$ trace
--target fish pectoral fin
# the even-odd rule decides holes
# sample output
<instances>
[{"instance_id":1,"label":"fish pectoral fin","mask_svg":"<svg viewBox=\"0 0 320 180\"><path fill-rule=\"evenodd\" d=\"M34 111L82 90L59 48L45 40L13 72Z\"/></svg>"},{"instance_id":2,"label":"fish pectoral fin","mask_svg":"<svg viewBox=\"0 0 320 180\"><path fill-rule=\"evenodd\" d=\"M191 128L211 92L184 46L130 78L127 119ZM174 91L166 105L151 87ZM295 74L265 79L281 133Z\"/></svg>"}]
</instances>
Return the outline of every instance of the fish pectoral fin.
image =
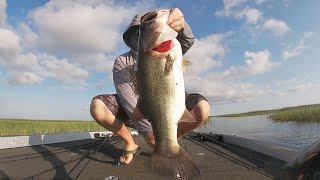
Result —
<instances>
[{"instance_id":1,"label":"fish pectoral fin","mask_svg":"<svg viewBox=\"0 0 320 180\"><path fill-rule=\"evenodd\" d=\"M172 56L168 55L166 58L165 69L164 70L165 74L170 74L171 73L173 68L174 58Z\"/></svg>"},{"instance_id":2,"label":"fish pectoral fin","mask_svg":"<svg viewBox=\"0 0 320 180\"><path fill-rule=\"evenodd\" d=\"M197 122L191 114L186 108L180 120L178 121L181 122L185 122L192 123Z\"/></svg>"},{"instance_id":3,"label":"fish pectoral fin","mask_svg":"<svg viewBox=\"0 0 320 180\"><path fill-rule=\"evenodd\" d=\"M132 120L134 121L138 121L144 119L145 119L145 118L144 114L143 114L138 106L136 106L133 112L132 116Z\"/></svg>"}]
</instances>

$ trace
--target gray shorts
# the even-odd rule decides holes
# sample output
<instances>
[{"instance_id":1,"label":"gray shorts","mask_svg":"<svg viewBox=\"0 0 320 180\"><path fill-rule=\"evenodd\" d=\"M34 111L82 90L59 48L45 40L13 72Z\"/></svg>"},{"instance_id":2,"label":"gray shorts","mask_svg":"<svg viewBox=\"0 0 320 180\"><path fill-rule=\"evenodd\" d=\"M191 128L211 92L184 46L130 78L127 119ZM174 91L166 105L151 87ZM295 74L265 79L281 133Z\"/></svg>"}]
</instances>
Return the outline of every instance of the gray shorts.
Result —
<instances>
[{"instance_id":1,"label":"gray shorts","mask_svg":"<svg viewBox=\"0 0 320 180\"><path fill-rule=\"evenodd\" d=\"M118 97L117 94L101 94L103 95L98 95L93 98L94 99L98 99L102 101L106 106L113 114L118 119L124 122L127 127L136 128L133 124L130 119L121 105ZM208 101L205 97L201 95L196 93L194 94L190 94L186 93L185 104L188 111L189 109L189 111L194 108L194 107L199 101L203 100ZM144 131L146 130L137 129L140 131Z\"/></svg>"}]
</instances>

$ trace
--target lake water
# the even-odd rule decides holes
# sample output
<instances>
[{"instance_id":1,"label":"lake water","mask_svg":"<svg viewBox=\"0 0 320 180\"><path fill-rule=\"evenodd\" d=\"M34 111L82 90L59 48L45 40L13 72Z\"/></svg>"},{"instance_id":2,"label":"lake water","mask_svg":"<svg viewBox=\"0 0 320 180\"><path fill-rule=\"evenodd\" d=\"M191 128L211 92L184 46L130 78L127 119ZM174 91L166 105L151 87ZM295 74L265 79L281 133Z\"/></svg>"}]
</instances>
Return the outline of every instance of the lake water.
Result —
<instances>
[{"instance_id":1,"label":"lake water","mask_svg":"<svg viewBox=\"0 0 320 180\"><path fill-rule=\"evenodd\" d=\"M250 117L228 118L227 117L221 118L211 118L209 123L205 126L198 129L198 132L211 132L219 134L235 135L249 138L254 139L266 141L288 147L295 149L303 150L320 138L320 123L304 123L290 122L278 123L274 122L266 116L252 116Z\"/></svg>"}]
</instances>

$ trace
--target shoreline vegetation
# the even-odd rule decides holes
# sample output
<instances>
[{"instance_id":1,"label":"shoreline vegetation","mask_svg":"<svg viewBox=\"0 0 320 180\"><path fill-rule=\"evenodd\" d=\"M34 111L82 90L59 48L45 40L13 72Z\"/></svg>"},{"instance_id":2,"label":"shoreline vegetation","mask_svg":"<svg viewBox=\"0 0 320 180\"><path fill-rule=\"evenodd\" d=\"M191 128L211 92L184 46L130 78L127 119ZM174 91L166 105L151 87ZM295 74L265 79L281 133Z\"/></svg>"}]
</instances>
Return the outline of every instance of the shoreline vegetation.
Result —
<instances>
[{"instance_id":1,"label":"shoreline vegetation","mask_svg":"<svg viewBox=\"0 0 320 180\"><path fill-rule=\"evenodd\" d=\"M287 122L291 121L298 122L320 122L320 104L314 104L310 105L305 105L293 107L288 107L279 109L271 110L255 111L243 113L235 114L230 114L215 116L210 116L213 117L240 117L251 116L266 115L275 122Z\"/></svg>"},{"instance_id":2,"label":"shoreline vegetation","mask_svg":"<svg viewBox=\"0 0 320 180\"><path fill-rule=\"evenodd\" d=\"M21 135L43 134L52 133L78 132L93 131L105 131L106 129L97 124L95 121L87 121L65 120L38 120L18 119L0 119L0 136Z\"/></svg>"},{"instance_id":3,"label":"shoreline vegetation","mask_svg":"<svg viewBox=\"0 0 320 180\"><path fill-rule=\"evenodd\" d=\"M105 131L106 129L102 127L92 120L88 121L66 120L41 120L19 119L0 119L0 136L23 135L41 134L54 133L77 132L98 131ZM266 115L275 122L286 122L291 121L304 123L305 122L320 122L320 104L314 104L312 105L306 105L272 110L256 111L249 112L236 114L231 114L215 116L211 116L208 118L221 117L240 117L251 116ZM211 121L207 121L208 124Z\"/></svg>"}]
</instances>

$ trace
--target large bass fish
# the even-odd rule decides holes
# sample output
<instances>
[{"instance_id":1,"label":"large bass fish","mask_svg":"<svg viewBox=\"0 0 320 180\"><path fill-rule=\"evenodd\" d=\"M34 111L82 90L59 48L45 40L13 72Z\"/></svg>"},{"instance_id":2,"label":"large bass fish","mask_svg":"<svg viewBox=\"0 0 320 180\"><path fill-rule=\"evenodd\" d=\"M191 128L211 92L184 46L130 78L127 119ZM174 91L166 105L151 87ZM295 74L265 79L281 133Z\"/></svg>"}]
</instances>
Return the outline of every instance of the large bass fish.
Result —
<instances>
[{"instance_id":1,"label":"large bass fish","mask_svg":"<svg viewBox=\"0 0 320 180\"><path fill-rule=\"evenodd\" d=\"M145 118L151 121L156 144L154 151L151 157L151 171L159 175L179 179L195 179L200 175L200 171L184 150L179 146L177 138L177 132L178 122L193 122L195 121L185 106L185 94L183 72L183 66L181 45L176 38L178 34L166 24L171 10L159 10L148 13L141 18L141 25L139 31L139 39L137 51L137 69L136 78L137 92L139 96L138 102L133 114L133 120L137 120Z\"/></svg>"}]
</instances>

